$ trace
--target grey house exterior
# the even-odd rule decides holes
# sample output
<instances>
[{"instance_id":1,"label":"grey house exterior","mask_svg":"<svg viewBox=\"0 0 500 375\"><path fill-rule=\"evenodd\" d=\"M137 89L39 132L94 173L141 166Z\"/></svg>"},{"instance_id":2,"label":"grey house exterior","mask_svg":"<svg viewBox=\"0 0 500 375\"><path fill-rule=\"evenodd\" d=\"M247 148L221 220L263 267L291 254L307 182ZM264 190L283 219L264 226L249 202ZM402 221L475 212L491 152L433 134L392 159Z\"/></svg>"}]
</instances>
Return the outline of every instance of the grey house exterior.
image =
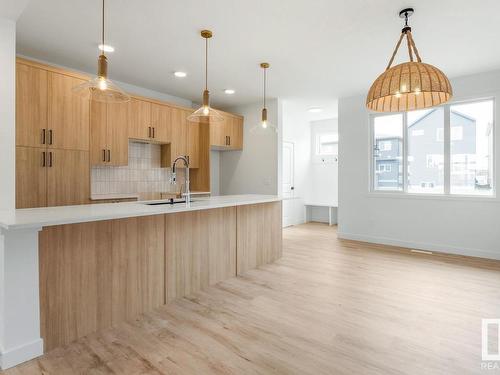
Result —
<instances>
[{"instance_id":1,"label":"grey house exterior","mask_svg":"<svg viewBox=\"0 0 500 375\"><path fill-rule=\"evenodd\" d=\"M408 185L413 188L424 189L440 187L444 185L444 152L442 110L435 108L408 125ZM474 173L468 173L468 167L473 162L473 156L476 152L476 123L474 119L452 110L450 114L451 132L451 148L454 158L451 168L452 180L455 185L472 186L476 183L476 177ZM382 189L402 189L402 161L396 155L403 155L402 149L402 139L398 137L382 138L376 140L375 149L376 156L375 161L375 187Z\"/></svg>"}]
</instances>

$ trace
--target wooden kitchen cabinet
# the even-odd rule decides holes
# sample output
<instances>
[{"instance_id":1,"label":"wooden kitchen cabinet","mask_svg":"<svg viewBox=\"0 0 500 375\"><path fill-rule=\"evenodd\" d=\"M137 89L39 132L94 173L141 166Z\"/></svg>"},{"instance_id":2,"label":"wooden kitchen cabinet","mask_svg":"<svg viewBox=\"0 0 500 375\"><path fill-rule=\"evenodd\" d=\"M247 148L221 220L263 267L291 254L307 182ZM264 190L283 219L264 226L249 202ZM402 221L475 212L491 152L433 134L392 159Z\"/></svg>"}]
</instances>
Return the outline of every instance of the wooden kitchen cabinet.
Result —
<instances>
[{"instance_id":1,"label":"wooden kitchen cabinet","mask_svg":"<svg viewBox=\"0 0 500 375\"><path fill-rule=\"evenodd\" d=\"M46 148L22 147L17 145L16 150L16 208L24 208L45 207L47 204L47 173L46 169L47 155Z\"/></svg>"},{"instance_id":2,"label":"wooden kitchen cabinet","mask_svg":"<svg viewBox=\"0 0 500 375\"><path fill-rule=\"evenodd\" d=\"M264 264L269 263L281 258L282 254L282 202L273 202L260 204L237 206L237 213L237 275L240 275L251 269L256 268Z\"/></svg>"},{"instance_id":3,"label":"wooden kitchen cabinet","mask_svg":"<svg viewBox=\"0 0 500 375\"><path fill-rule=\"evenodd\" d=\"M47 159L47 206L59 206L85 204L90 203L90 176L89 151L49 149Z\"/></svg>"},{"instance_id":4,"label":"wooden kitchen cabinet","mask_svg":"<svg viewBox=\"0 0 500 375\"><path fill-rule=\"evenodd\" d=\"M16 63L16 145L20 146L41 147L46 144L47 122L47 89L48 71L21 63Z\"/></svg>"},{"instance_id":5,"label":"wooden kitchen cabinet","mask_svg":"<svg viewBox=\"0 0 500 375\"><path fill-rule=\"evenodd\" d=\"M152 140L151 112L151 102L143 100L136 98L132 98L130 101L129 133L129 138L141 140Z\"/></svg>"},{"instance_id":6,"label":"wooden kitchen cabinet","mask_svg":"<svg viewBox=\"0 0 500 375\"><path fill-rule=\"evenodd\" d=\"M210 145L216 149L221 150L238 150L243 148L243 118L228 113L220 112L224 119L223 121L210 123Z\"/></svg>"},{"instance_id":7,"label":"wooden kitchen cabinet","mask_svg":"<svg viewBox=\"0 0 500 375\"><path fill-rule=\"evenodd\" d=\"M102 330L134 318L139 314L153 310L165 303L165 238L164 234L165 222L164 215L151 216L46 227L40 232L39 251L40 275L40 310L41 336L44 341L44 352L69 343L93 332Z\"/></svg>"},{"instance_id":8,"label":"wooden kitchen cabinet","mask_svg":"<svg viewBox=\"0 0 500 375\"><path fill-rule=\"evenodd\" d=\"M187 118L191 112L189 111L184 111L184 115L186 119L185 123L187 127L187 138L186 142L187 148L187 155L189 159L190 168L199 168L200 148L200 131L199 131L201 124L187 121Z\"/></svg>"},{"instance_id":9,"label":"wooden kitchen cabinet","mask_svg":"<svg viewBox=\"0 0 500 375\"><path fill-rule=\"evenodd\" d=\"M16 151L16 208L27 208L82 204L89 203L90 191L89 152L76 150L63 150L17 146Z\"/></svg>"},{"instance_id":10,"label":"wooden kitchen cabinet","mask_svg":"<svg viewBox=\"0 0 500 375\"><path fill-rule=\"evenodd\" d=\"M236 276L236 207L178 213L166 216L165 237L166 260L165 284L166 299L167 303L175 299L190 295L218 282Z\"/></svg>"},{"instance_id":11,"label":"wooden kitchen cabinet","mask_svg":"<svg viewBox=\"0 0 500 375\"><path fill-rule=\"evenodd\" d=\"M89 124L90 106L89 97L76 95L72 92L73 87L85 82L84 80L68 75L52 72L48 72L48 125L47 144L49 148L89 151Z\"/></svg>"},{"instance_id":12,"label":"wooden kitchen cabinet","mask_svg":"<svg viewBox=\"0 0 500 375\"><path fill-rule=\"evenodd\" d=\"M91 165L128 166L128 133L129 103L101 103L95 101L91 103L91 133L90 146L91 152L90 159Z\"/></svg>"},{"instance_id":13,"label":"wooden kitchen cabinet","mask_svg":"<svg viewBox=\"0 0 500 375\"><path fill-rule=\"evenodd\" d=\"M162 105L153 103L151 105L151 118L152 134L154 142L163 143L167 143L171 142L172 136L172 107L166 105Z\"/></svg>"},{"instance_id":14,"label":"wooden kitchen cabinet","mask_svg":"<svg viewBox=\"0 0 500 375\"><path fill-rule=\"evenodd\" d=\"M226 145L227 140L225 130L226 132L226 118L224 118L224 121L209 123L210 129L210 145L218 148L225 147Z\"/></svg>"}]
</instances>

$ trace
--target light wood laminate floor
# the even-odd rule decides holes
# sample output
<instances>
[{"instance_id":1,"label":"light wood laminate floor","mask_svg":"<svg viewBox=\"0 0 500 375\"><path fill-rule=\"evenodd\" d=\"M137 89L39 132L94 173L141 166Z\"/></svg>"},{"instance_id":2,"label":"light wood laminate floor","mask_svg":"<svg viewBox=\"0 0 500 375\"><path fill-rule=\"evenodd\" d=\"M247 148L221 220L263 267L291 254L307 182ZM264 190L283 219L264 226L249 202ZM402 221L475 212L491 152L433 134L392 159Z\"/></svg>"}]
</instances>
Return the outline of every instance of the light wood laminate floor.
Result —
<instances>
[{"instance_id":1,"label":"light wood laminate floor","mask_svg":"<svg viewBox=\"0 0 500 375\"><path fill-rule=\"evenodd\" d=\"M307 224L284 229L284 256L278 262L247 273L242 277L230 279L193 296L181 299L133 321L85 338L5 372L10 375L31 374L360 374L454 374L497 373L493 371L481 371L481 318L500 318L500 262L411 254L401 250L337 239L335 227L318 224Z\"/></svg>"}]
</instances>

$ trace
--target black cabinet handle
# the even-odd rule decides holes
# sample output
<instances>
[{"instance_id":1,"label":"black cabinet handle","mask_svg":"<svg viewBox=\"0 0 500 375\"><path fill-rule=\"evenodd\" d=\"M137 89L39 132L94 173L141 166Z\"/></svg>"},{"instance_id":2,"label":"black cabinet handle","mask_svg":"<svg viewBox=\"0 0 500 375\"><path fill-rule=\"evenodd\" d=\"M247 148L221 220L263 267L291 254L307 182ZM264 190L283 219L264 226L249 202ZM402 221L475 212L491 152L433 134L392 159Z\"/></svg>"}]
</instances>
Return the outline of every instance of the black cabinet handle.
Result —
<instances>
[{"instance_id":1,"label":"black cabinet handle","mask_svg":"<svg viewBox=\"0 0 500 375\"><path fill-rule=\"evenodd\" d=\"M231 143L231 138L232 137L228 136L228 144L230 147Z\"/></svg>"},{"instance_id":2,"label":"black cabinet handle","mask_svg":"<svg viewBox=\"0 0 500 375\"><path fill-rule=\"evenodd\" d=\"M42 167L46 167L46 152L42 152Z\"/></svg>"},{"instance_id":3,"label":"black cabinet handle","mask_svg":"<svg viewBox=\"0 0 500 375\"><path fill-rule=\"evenodd\" d=\"M49 140L48 144L51 145L53 144L53 132L51 128L49 131Z\"/></svg>"},{"instance_id":4,"label":"black cabinet handle","mask_svg":"<svg viewBox=\"0 0 500 375\"><path fill-rule=\"evenodd\" d=\"M51 167L53 166L53 161L52 152L49 152L49 162L48 166Z\"/></svg>"},{"instance_id":5,"label":"black cabinet handle","mask_svg":"<svg viewBox=\"0 0 500 375\"><path fill-rule=\"evenodd\" d=\"M108 148L108 162L111 162L111 152Z\"/></svg>"},{"instance_id":6,"label":"black cabinet handle","mask_svg":"<svg viewBox=\"0 0 500 375\"><path fill-rule=\"evenodd\" d=\"M152 127L152 138L155 138L155 127Z\"/></svg>"},{"instance_id":7,"label":"black cabinet handle","mask_svg":"<svg viewBox=\"0 0 500 375\"><path fill-rule=\"evenodd\" d=\"M151 138L152 130L152 128L150 127L148 127L148 137Z\"/></svg>"},{"instance_id":8,"label":"black cabinet handle","mask_svg":"<svg viewBox=\"0 0 500 375\"><path fill-rule=\"evenodd\" d=\"M46 142L46 129L42 129L41 142L41 144L45 144Z\"/></svg>"},{"instance_id":9,"label":"black cabinet handle","mask_svg":"<svg viewBox=\"0 0 500 375\"><path fill-rule=\"evenodd\" d=\"M106 162L106 150L105 149L101 150L103 151L103 160L101 161Z\"/></svg>"}]
</instances>

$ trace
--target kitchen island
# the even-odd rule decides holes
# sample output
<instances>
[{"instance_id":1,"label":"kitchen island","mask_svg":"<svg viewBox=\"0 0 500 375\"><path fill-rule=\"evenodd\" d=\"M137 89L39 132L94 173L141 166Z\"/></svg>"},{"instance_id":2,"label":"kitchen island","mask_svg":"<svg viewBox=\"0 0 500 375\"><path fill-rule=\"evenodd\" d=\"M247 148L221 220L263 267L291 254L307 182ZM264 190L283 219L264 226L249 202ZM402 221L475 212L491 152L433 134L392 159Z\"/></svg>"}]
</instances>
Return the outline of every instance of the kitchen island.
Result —
<instances>
[{"instance_id":1,"label":"kitchen island","mask_svg":"<svg viewBox=\"0 0 500 375\"><path fill-rule=\"evenodd\" d=\"M86 335L135 318L140 314L157 308L175 299L189 295L225 279L239 275L250 269L272 262L281 257L281 202L278 196L252 195L239 195L195 199L190 205L150 205L157 202L134 202L24 209L0 212L0 312L1 368L8 368Z\"/></svg>"}]
</instances>

